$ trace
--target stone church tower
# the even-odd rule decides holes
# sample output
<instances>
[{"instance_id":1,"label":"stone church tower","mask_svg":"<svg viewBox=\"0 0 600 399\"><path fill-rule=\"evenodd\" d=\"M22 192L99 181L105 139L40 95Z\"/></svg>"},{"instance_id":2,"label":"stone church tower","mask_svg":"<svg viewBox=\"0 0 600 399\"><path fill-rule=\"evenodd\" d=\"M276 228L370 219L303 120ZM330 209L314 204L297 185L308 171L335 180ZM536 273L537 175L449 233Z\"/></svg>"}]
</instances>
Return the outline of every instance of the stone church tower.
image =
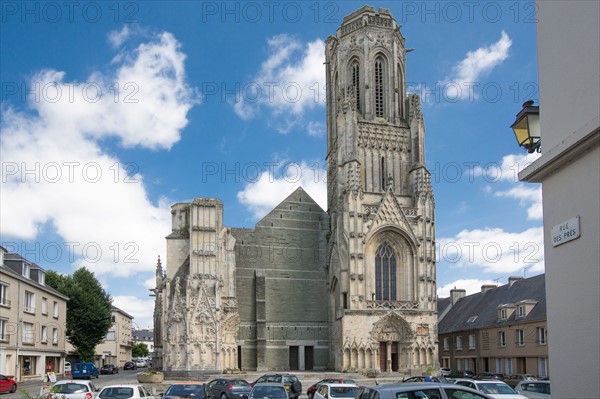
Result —
<instances>
[{"instance_id":1,"label":"stone church tower","mask_svg":"<svg viewBox=\"0 0 600 399\"><path fill-rule=\"evenodd\" d=\"M172 229L167 238L166 268L157 262L155 297L155 367L163 370L168 377L194 378L200 373L218 373L225 369L260 370L319 370L370 369L416 373L437 366L437 331L434 216L434 200L424 158L424 125L418 96L405 94L406 47L398 25L387 10L364 7L345 18L336 35L326 39L327 111L328 209L326 213L302 188L298 188L251 228L224 227L223 219L224 204L216 198L200 198L172 205Z\"/></svg>"},{"instance_id":2,"label":"stone church tower","mask_svg":"<svg viewBox=\"0 0 600 399\"><path fill-rule=\"evenodd\" d=\"M421 370L437 363L437 332L434 203L429 173L425 166L424 151L424 124L418 96L406 94L406 47L400 28L388 10L365 6L345 18L336 35L328 38L326 44L327 85L328 90L327 115L328 208L330 219L328 241L328 286L330 302L330 363L336 370L373 368L385 371Z\"/></svg>"}]
</instances>

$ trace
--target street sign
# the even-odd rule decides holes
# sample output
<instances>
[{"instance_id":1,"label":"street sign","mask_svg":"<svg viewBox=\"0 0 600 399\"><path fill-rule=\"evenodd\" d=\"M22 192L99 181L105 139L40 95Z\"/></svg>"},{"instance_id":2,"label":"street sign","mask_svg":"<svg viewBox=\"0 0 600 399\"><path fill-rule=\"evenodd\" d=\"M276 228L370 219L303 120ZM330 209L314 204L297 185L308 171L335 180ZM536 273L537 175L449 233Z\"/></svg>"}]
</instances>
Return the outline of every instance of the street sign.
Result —
<instances>
[{"instance_id":1,"label":"street sign","mask_svg":"<svg viewBox=\"0 0 600 399\"><path fill-rule=\"evenodd\" d=\"M552 239L552 243L553 247L555 247L576 239L580 237L580 218L581 217L577 216L559 224L552 227L551 233Z\"/></svg>"}]
</instances>

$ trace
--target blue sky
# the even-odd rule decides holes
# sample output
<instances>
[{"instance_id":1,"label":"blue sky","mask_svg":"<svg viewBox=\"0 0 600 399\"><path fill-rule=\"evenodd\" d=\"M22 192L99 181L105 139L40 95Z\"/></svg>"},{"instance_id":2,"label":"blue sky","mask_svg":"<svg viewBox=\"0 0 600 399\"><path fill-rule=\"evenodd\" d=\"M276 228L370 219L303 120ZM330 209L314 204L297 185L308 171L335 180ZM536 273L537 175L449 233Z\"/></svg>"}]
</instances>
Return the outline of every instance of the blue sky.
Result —
<instances>
[{"instance_id":1,"label":"blue sky","mask_svg":"<svg viewBox=\"0 0 600 399\"><path fill-rule=\"evenodd\" d=\"M90 267L114 298L114 304L133 315L137 327L149 327L154 304L147 289L152 288L157 255L165 260L165 236L170 233L170 205L200 196L221 198L225 203L224 217L226 226L249 228L300 184L324 208L326 203L325 173L324 38L335 33L345 15L366 4L361 2L176 2L2 2L0 34L2 182L0 216L1 244L45 268L68 273L81 266ZM506 283L508 275L535 275L543 272L543 241L540 186L517 182L516 173L535 158L518 149L509 127L524 101L538 98L534 2L427 2L371 2L375 8L389 8L401 26L407 47L416 49L407 55L408 90L421 94L426 130L426 157L434 186L438 251L438 294L445 297L453 286L475 292L486 282Z\"/></svg>"}]
</instances>

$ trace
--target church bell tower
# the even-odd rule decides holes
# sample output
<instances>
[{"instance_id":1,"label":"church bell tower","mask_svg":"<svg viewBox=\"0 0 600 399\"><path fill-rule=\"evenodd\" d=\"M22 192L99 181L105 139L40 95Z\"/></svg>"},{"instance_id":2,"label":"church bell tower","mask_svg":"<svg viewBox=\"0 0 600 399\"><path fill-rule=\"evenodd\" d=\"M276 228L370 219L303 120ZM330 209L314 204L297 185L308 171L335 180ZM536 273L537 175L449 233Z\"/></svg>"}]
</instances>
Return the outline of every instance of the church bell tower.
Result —
<instances>
[{"instance_id":1,"label":"church bell tower","mask_svg":"<svg viewBox=\"0 0 600 399\"><path fill-rule=\"evenodd\" d=\"M422 371L437 367L437 336L434 198L424 157L424 124L418 95L406 94L406 46L400 28L388 10L366 6L345 17L335 36L328 37L326 44L327 89L327 115L328 211L330 218L327 260L331 334L330 365L337 370L350 369L376 369L382 371Z\"/></svg>"}]
</instances>

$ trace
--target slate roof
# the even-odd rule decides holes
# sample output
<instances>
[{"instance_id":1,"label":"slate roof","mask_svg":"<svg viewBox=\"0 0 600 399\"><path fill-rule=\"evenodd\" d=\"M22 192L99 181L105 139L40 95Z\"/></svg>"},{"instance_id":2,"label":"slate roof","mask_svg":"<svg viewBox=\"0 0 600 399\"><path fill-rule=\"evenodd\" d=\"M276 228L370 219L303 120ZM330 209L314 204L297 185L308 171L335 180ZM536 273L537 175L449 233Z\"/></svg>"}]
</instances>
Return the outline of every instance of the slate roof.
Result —
<instances>
[{"instance_id":1,"label":"slate roof","mask_svg":"<svg viewBox=\"0 0 600 399\"><path fill-rule=\"evenodd\" d=\"M458 300L438 325L438 333L443 334L483 328L487 328L524 323L546 319L545 274L516 281L510 287L508 284L464 297ZM504 320L498 320L498 306L505 304L514 304L526 300L532 300L538 302L525 317L516 317L517 311L513 312L511 316ZM477 316L476 320L470 323L466 322L473 316Z\"/></svg>"},{"instance_id":2,"label":"slate roof","mask_svg":"<svg viewBox=\"0 0 600 399\"><path fill-rule=\"evenodd\" d=\"M133 330L132 333L133 339L139 341L153 341L154 339L154 334L153 330L143 329L139 329L141 330Z\"/></svg>"}]
</instances>

